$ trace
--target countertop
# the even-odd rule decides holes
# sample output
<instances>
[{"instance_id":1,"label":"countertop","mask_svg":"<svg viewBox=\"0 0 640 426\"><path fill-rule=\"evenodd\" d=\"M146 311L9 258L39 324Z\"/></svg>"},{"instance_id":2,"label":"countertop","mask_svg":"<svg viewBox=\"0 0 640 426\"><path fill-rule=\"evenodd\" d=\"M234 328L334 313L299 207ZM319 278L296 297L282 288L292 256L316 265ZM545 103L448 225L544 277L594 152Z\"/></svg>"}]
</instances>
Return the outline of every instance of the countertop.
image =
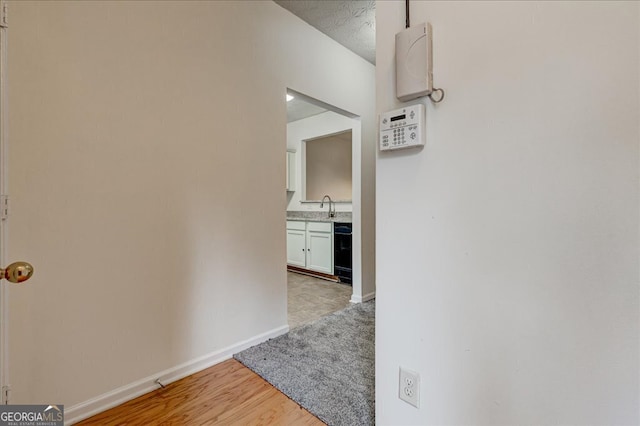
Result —
<instances>
[{"instance_id":1,"label":"countertop","mask_svg":"<svg viewBox=\"0 0 640 426\"><path fill-rule=\"evenodd\" d=\"M328 217L328 212L324 211L323 212L309 211L287 211L287 220L309 221L324 222L331 222L352 223L352 212L336 212L334 217Z\"/></svg>"}]
</instances>

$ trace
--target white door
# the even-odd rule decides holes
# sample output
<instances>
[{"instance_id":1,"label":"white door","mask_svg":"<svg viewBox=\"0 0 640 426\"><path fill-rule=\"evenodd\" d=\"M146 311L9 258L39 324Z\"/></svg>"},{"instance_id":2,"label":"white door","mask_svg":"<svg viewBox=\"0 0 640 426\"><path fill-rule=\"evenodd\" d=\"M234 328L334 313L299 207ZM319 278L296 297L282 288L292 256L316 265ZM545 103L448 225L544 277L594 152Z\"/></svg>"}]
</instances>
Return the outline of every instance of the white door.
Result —
<instances>
[{"instance_id":1,"label":"white door","mask_svg":"<svg viewBox=\"0 0 640 426\"><path fill-rule=\"evenodd\" d=\"M332 236L331 232L307 231L307 268L312 270L329 274L333 274L333 251Z\"/></svg>"},{"instance_id":2,"label":"white door","mask_svg":"<svg viewBox=\"0 0 640 426\"><path fill-rule=\"evenodd\" d=\"M30 278L33 273L33 267L25 262L16 262L4 268L6 260L7 220L8 207L6 194L8 193L7 181L8 165L6 154L7 150L7 128L6 124L8 115L7 106L6 80L7 76L7 32L5 8L5 2L1 0L0 5L0 195L0 233L0 276L0 280L7 279L0 286L0 384L2 390L0 399L3 405L8 403L5 390L8 383L8 346L9 342L8 335L8 314L7 285L14 285L25 281Z\"/></svg>"},{"instance_id":3,"label":"white door","mask_svg":"<svg viewBox=\"0 0 640 426\"><path fill-rule=\"evenodd\" d=\"M306 245L305 238L306 232L301 230L297 230L287 229L287 264L304 268L306 265Z\"/></svg>"},{"instance_id":4,"label":"white door","mask_svg":"<svg viewBox=\"0 0 640 426\"><path fill-rule=\"evenodd\" d=\"M6 84L7 68L7 28L3 25L0 29L0 194L6 194L7 181L6 177L8 172L6 157L6 139L7 131L6 122L8 115L6 110L7 100ZM0 287L0 384L2 387L1 399L3 404L7 404L7 394L6 392L8 384L8 347L9 343L8 334L8 302L7 298L8 290L6 285L3 282ZM7 237L5 220L0 220L0 262L3 266L6 259L6 243ZM0 14L4 8L4 2L0 2ZM5 19L0 15L0 21Z\"/></svg>"}]
</instances>

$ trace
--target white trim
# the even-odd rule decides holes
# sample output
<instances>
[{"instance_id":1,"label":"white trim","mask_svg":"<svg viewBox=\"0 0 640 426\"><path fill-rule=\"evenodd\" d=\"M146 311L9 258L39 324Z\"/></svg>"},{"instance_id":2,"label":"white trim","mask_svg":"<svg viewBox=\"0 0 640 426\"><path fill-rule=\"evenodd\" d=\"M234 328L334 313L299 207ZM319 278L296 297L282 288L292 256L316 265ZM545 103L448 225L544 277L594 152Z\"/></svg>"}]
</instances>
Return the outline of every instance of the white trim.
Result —
<instances>
[{"instance_id":1,"label":"white trim","mask_svg":"<svg viewBox=\"0 0 640 426\"><path fill-rule=\"evenodd\" d=\"M363 296L352 295L351 300L350 298L350 303L361 303L366 302L375 298L376 293L374 291Z\"/></svg>"},{"instance_id":2,"label":"white trim","mask_svg":"<svg viewBox=\"0 0 640 426\"><path fill-rule=\"evenodd\" d=\"M165 385L210 367L231 358L233 354L288 332L289 326L285 325L254 337L176 366L149 376L70 407L69 409L65 409L65 424L73 424L147 393L159 389L156 380L160 379Z\"/></svg>"}]
</instances>

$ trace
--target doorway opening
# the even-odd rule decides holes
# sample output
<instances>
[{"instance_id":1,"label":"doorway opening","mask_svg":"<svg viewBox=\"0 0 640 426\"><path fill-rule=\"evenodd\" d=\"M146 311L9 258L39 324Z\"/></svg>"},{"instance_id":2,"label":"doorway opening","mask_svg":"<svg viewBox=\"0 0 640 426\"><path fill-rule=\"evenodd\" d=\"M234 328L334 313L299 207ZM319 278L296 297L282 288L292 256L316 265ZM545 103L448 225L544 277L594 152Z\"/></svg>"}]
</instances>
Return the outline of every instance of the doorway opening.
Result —
<instances>
[{"instance_id":1,"label":"doorway opening","mask_svg":"<svg viewBox=\"0 0 640 426\"><path fill-rule=\"evenodd\" d=\"M314 321L321 317L346 307L351 303L362 301L362 293L360 264L361 252L357 244L352 244L352 233L360 236L360 220L353 212L360 211L359 187L361 179L360 163L361 137L361 123L359 117L339 108L298 92L287 89L287 202L286 206L287 234L288 317L290 329Z\"/></svg>"}]
</instances>

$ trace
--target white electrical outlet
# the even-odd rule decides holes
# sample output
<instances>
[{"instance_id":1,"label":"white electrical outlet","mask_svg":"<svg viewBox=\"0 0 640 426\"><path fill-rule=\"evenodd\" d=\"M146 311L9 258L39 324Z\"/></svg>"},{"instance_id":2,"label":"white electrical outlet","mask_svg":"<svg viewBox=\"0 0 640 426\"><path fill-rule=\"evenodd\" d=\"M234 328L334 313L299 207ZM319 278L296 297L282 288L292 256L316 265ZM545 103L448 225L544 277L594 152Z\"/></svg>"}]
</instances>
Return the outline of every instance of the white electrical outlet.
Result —
<instances>
[{"instance_id":1,"label":"white electrical outlet","mask_svg":"<svg viewBox=\"0 0 640 426\"><path fill-rule=\"evenodd\" d=\"M419 377L418 373L400 367L399 382L399 398L404 401L418 408L419 408Z\"/></svg>"}]
</instances>

